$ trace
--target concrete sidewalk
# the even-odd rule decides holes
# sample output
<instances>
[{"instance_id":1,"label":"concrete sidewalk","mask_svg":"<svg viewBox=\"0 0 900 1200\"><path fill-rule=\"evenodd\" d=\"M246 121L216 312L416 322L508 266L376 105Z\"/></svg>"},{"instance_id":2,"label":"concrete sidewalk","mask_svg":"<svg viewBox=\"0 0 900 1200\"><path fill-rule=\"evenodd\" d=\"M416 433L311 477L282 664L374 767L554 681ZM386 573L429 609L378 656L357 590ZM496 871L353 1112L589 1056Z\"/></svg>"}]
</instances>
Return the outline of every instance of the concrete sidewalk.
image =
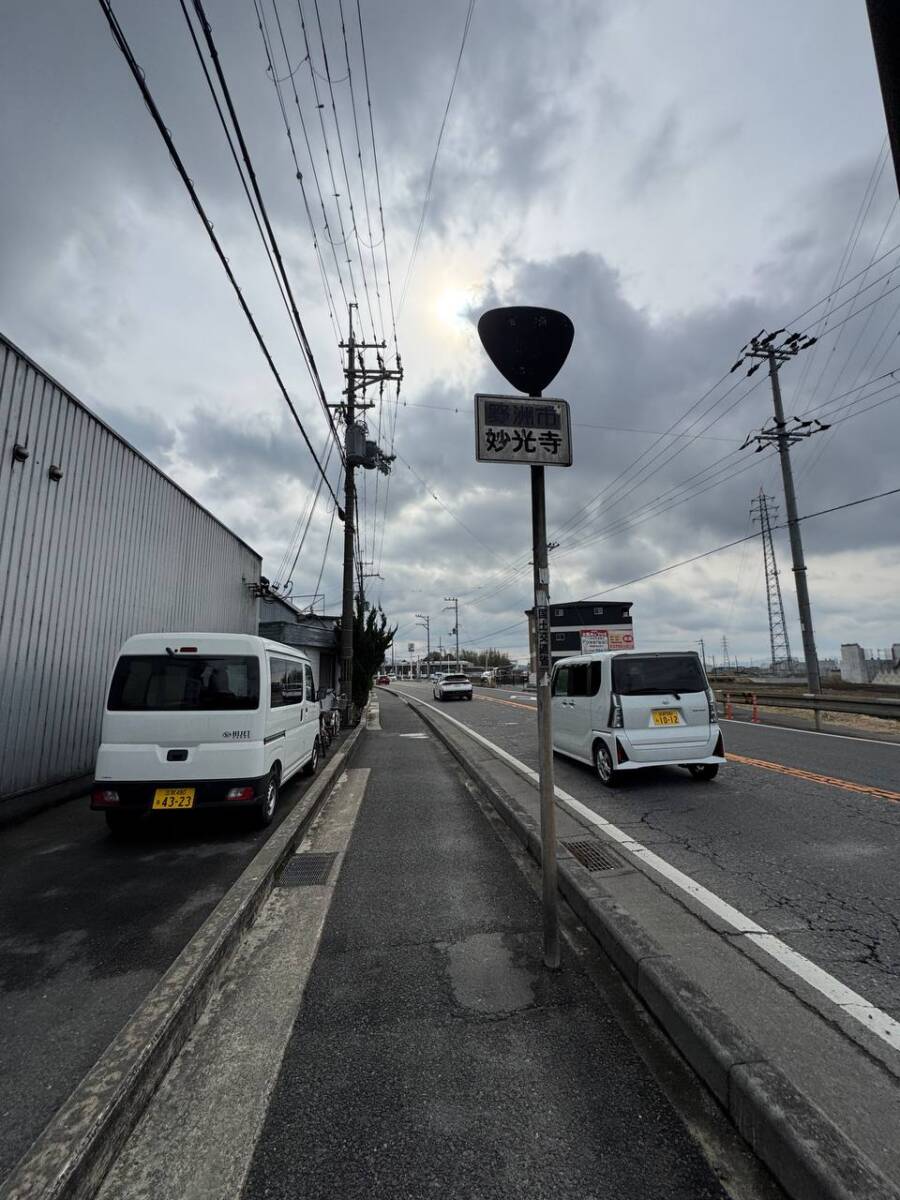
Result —
<instances>
[{"instance_id":1,"label":"concrete sidewalk","mask_svg":"<svg viewBox=\"0 0 900 1200\"><path fill-rule=\"evenodd\" d=\"M451 756L405 706L382 704L380 729L367 731L354 762L371 770L305 993L285 1053L242 1194L249 1200L286 1197L530 1197L700 1200L728 1195L595 987L567 949L562 971L550 976L540 964L540 911L532 889L466 787Z\"/></svg>"}]
</instances>

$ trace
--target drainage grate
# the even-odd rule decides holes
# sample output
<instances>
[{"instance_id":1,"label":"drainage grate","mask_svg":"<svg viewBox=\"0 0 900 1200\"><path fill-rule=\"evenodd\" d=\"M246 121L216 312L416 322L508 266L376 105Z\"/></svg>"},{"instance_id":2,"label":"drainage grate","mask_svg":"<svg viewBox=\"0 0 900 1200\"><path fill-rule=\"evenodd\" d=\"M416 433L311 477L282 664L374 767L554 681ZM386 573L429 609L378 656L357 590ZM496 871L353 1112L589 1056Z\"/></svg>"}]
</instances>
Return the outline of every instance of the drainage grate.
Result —
<instances>
[{"instance_id":1,"label":"drainage grate","mask_svg":"<svg viewBox=\"0 0 900 1200\"><path fill-rule=\"evenodd\" d=\"M278 880L278 886L296 887L301 886L322 885L327 883L334 862L337 856L337 852L323 853L306 852L294 855L284 867Z\"/></svg>"},{"instance_id":2,"label":"drainage grate","mask_svg":"<svg viewBox=\"0 0 900 1200\"><path fill-rule=\"evenodd\" d=\"M614 870L622 868L625 864L616 854L609 849L599 839L586 839L578 841L566 842L562 845L588 870L593 872Z\"/></svg>"}]
</instances>

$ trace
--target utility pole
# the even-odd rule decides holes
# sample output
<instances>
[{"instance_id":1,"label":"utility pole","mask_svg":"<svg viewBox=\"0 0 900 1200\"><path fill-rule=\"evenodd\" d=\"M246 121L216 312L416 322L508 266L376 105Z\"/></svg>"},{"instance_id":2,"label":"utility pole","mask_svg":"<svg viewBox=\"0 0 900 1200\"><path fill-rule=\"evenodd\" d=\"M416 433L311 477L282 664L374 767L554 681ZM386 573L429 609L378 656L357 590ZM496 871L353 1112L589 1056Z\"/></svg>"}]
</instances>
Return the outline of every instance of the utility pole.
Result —
<instances>
[{"instance_id":1,"label":"utility pole","mask_svg":"<svg viewBox=\"0 0 900 1200\"><path fill-rule=\"evenodd\" d=\"M457 597L446 597L444 598L448 603L446 611L451 607L454 609L454 627L451 632L455 634L456 650L456 660L457 672L461 671L460 662L459 637L459 623L458 612L459 602Z\"/></svg>"},{"instance_id":2,"label":"utility pole","mask_svg":"<svg viewBox=\"0 0 900 1200\"><path fill-rule=\"evenodd\" d=\"M741 357L731 371L735 370L747 357L759 360L747 371L748 377L766 361L769 369L775 418L773 427L766 428L748 438L744 445L757 442L757 452L775 444L779 452L797 597L809 692L815 695L821 691L819 669L808 589L807 574L800 531L790 451L792 445L830 427L816 420L803 421L793 417L793 427L788 429L784 414L779 377L780 366L817 341L797 333L790 334L778 347L775 340L786 331L782 328L768 335L764 330L743 348ZM819 726L819 714L817 709L815 725Z\"/></svg>"},{"instance_id":3,"label":"utility pole","mask_svg":"<svg viewBox=\"0 0 900 1200\"><path fill-rule=\"evenodd\" d=\"M332 406L342 408L345 421L345 491L343 589L341 644L341 687L344 724L349 726L355 719L352 700L354 601L354 573L359 570L359 591L361 603L365 609L364 588L364 564L354 563L356 511L355 469L360 466L389 474L394 456L385 454L375 442L367 439L365 425L357 423L357 414L375 406L365 400L365 389L377 383L383 391L385 381L395 380L399 383L404 375L398 355L395 368L387 368L381 353L386 347L386 342L360 342L355 339L353 325L353 309L357 307L355 303L348 305L348 340L340 345L348 352L344 371L346 383L344 404ZM364 358L367 350L375 350L378 365L376 370L368 369ZM357 404L357 391L362 392L363 399Z\"/></svg>"},{"instance_id":4,"label":"utility pole","mask_svg":"<svg viewBox=\"0 0 900 1200\"><path fill-rule=\"evenodd\" d=\"M418 623L424 627L426 631L426 663L430 662L430 656L431 652L430 645L430 616L422 614L415 614Z\"/></svg>"},{"instance_id":5,"label":"utility pole","mask_svg":"<svg viewBox=\"0 0 900 1200\"><path fill-rule=\"evenodd\" d=\"M354 645L353 639L354 619L354 547L355 525L355 488L354 469L350 453L351 429L355 429L355 349L353 325L353 303L349 307L346 377L345 484L345 502L341 645L341 689L344 725L349 725L352 720L352 680Z\"/></svg>"},{"instance_id":6,"label":"utility pole","mask_svg":"<svg viewBox=\"0 0 900 1200\"><path fill-rule=\"evenodd\" d=\"M701 650L701 657L704 671L705 675L707 671L707 666L705 652L705 643L702 637L697 640Z\"/></svg>"},{"instance_id":7,"label":"utility pole","mask_svg":"<svg viewBox=\"0 0 900 1200\"><path fill-rule=\"evenodd\" d=\"M866 0L870 27L886 118L888 134L898 186L900 190L900 7L895 0Z\"/></svg>"}]
</instances>

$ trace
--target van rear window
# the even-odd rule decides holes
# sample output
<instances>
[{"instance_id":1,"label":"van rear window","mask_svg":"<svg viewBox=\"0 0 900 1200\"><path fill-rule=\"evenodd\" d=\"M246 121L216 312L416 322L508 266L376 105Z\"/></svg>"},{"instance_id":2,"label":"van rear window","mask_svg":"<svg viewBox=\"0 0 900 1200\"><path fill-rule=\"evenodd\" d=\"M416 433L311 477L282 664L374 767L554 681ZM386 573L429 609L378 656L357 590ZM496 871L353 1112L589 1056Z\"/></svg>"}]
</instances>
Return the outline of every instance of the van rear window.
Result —
<instances>
[{"instance_id":1,"label":"van rear window","mask_svg":"<svg viewBox=\"0 0 900 1200\"><path fill-rule=\"evenodd\" d=\"M259 708L259 665L256 657L246 656L127 655L120 657L115 669L109 695L108 708L115 711L187 711L251 710Z\"/></svg>"},{"instance_id":2,"label":"van rear window","mask_svg":"<svg viewBox=\"0 0 900 1200\"><path fill-rule=\"evenodd\" d=\"M613 660L612 688L614 692L623 695L644 695L700 692L705 690L706 682L697 657L690 654L674 655L624 656Z\"/></svg>"}]
</instances>

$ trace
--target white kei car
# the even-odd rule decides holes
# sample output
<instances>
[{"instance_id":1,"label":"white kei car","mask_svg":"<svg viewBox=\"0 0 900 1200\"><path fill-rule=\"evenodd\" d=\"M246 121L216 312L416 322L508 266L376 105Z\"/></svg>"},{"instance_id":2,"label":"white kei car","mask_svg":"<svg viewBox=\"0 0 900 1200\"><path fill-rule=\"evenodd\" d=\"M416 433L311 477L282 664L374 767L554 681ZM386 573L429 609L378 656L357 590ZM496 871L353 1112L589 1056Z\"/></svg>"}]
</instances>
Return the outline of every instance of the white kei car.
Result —
<instances>
[{"instance_id":1,"label":"white kei car","mask_svg":"<svg viewBox=\"0 0 900 1200\"><path fill-rule=\"evenodd\" d=\"M446 674L435 683L433 689L433 698L439 700L459 699L472 701L473 696L473 685L465 674Z\"/></svg>"}]
</instances>

